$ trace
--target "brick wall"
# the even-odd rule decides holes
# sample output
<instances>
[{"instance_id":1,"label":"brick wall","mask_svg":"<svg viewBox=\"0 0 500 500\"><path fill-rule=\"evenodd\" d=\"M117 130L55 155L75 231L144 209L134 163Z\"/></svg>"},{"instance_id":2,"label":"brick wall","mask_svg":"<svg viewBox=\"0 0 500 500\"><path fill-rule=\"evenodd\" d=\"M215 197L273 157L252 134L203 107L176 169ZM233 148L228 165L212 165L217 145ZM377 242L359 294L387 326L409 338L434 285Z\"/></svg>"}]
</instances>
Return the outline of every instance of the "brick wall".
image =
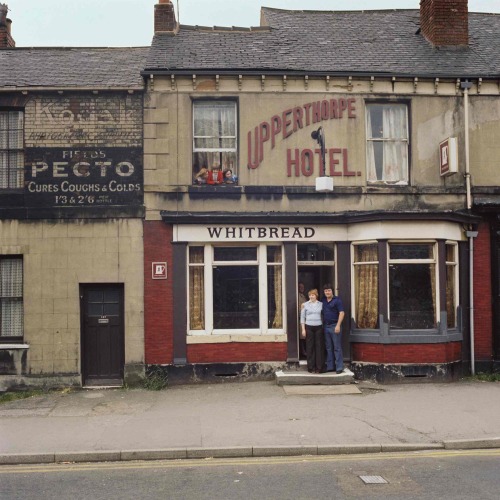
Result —
<instances>
[{"instance_id":1,"label":"brick wall","mask_svg":"<svg viewBox=\"0 0 500 500\"><path fill-rule=\"evenodd\" d=\"M173 289L171 276L172 272L172 227L165 224L161 221L144 221L144 287L145 359L147 364L166 364L173 362ZM167 262L168 280L152 280L152 262Z\"/></svg>"},{"instance_id":2,"label":"brick wall","mask_svg":"<svg viewBox=\"0 0 500 500\"><path fill-rule=\"evenodd\" d=\"M468 45L468 0L421 0L420 15L420 20L421 30L423 34L433 45L440 46Z\"/></svg>"},{"instance_id":3,"label":"brick wall","mask_svg":"<svg viewBox=\"0 0 500 500\"><path fill-rule=\"evenodd\" d=\"M187 358L189 363L244 362L284 361L287 359L287 343L261 342L263 343L231 343L209 344L200 344L188 345Z\"/></svg>"},{"instance_id":4,"label":"brick wall","mask_svg":"<svg viewBox=\"0 0 500 500\"><path fill-rule=\"evenodd\" d=\"M128 95L116 93L103 93L98 95L80 94L76 93L71 95L55 96L36 96L28 102L25 109L25 148L35 147L39 148L44 147L52 148L93 147L105 146L112 147L142 147L142 95Z\"/></svg>"},{"instance_id":5,"label":"brick wall","mask_svg":"<svg viewBox=\"0 0 500 500\"><path fill-rule=\"evenodd\" d=\"M352 361L392 364L415 363L413 364L445 363L461 360L461 342L449 342L451 343L433 344L380 344L358 343L352 344Z\"/></svg>"},{"instance_id":6,"label":"brick wall","mask_svg":"<svg viewBox=\"0 0 500 500\"><path fill-rule=\"evenodd\" d=\"M482 223L479 227L478 237L474 240L474 313L475 359L479 361L491 361L493 354L493 322L492 299L491 266L491 253L490 230L488 223Z\"/></svg>"}]
</instances>

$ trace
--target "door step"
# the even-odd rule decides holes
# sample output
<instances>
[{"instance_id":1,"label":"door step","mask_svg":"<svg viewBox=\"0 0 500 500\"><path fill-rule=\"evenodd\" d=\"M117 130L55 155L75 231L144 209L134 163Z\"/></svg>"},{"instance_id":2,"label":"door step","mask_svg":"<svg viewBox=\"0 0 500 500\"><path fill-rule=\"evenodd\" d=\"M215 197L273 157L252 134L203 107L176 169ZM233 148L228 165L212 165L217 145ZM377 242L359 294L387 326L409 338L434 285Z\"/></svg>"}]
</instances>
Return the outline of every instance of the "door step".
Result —
<instances>
[{"instance_id":1,"label":"door step","mask_svg":"<svg viewBox=\"0 0 500 500\"><path fill-rule=\"evenodd\" d=\"M308 372L307 369L303 369L300 366L299 370L289 371L278 371L275 373L277 385L281 386L286 385L333 385L350 384L355 383L354 378L354 374L347 368L345 368L343 373L339 374L332 372L317 374Z\"/></svg>"}]
</instances>

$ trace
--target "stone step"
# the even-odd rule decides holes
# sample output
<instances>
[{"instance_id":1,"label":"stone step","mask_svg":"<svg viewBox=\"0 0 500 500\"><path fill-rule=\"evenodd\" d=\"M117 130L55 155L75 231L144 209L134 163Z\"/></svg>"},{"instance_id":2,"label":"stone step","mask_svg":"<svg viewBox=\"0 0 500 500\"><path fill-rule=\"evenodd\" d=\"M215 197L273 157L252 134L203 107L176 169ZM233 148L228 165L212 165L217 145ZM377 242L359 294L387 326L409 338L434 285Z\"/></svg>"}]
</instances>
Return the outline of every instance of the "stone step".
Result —
<instances>
[{"instance_id":1,"label":"stone step","mask_svg":"<svg viewBox=\"0 0 500 500\"><path fill-rule=\"evenodd\" d=\"M319 374L309 373L306 368L301 367L297 370L278 371L275 373L276 377L276 382L278 386L289 385L332 385L349 384L354 383L354 375L347 367L342 374L337 374L334 372L323 373Z\"/></svg>"}]
</instances>

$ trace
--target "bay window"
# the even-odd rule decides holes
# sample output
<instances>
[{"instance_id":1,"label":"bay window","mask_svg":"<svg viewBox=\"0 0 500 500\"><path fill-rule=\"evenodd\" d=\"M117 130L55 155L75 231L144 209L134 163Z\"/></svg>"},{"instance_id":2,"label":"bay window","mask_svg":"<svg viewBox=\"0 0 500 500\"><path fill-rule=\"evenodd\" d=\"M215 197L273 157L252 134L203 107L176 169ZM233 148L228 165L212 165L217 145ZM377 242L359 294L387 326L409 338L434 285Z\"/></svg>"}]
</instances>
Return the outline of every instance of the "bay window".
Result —
<instances>
[{"instance_id":1,"label":"bay window","mask_svg":"<svg viewBox=\"0 0 500 500\"><path fill-rule=\"evenodd\" d=\"M228 246L201 245L188 247L189 319L189 329L191 334L218 334L249 333L253 334L270 333L283 333L283 268L282 246L260 245Z\"/></svg>"},{"instance_id":2,"label":"bay window","mask_svg":"<svg viewBox=\"0 0 500 500\"><path fill-rule=\"evenodd\" d=\"M367 183L408 184L408 146L409 142L408 121L408 108L406 104L392 103L373 103L366 106L367 154Z\"/></svg>"}]
</instances>

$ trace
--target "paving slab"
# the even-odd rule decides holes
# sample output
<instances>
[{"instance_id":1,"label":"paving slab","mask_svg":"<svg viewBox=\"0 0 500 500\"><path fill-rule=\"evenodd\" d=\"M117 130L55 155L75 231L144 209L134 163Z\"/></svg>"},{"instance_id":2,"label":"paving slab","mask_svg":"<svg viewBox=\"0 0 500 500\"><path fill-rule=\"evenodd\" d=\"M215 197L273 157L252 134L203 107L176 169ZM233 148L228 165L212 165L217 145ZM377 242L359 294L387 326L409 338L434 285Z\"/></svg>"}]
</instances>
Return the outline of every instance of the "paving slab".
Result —
<instances>
[{"instance_id":1,"label":"paving slab","mask_svg":"<svg viewBox=\"0 0 500 500\"><path fill-rule=\"evenodd\" d=\"M328 385L322 385L318 386L312 385L286 385L282 388L287 395L335 395L358 394L362 394L361 390L356 385L336 385L332 386Z\"/></svg>"}]
</instances>

